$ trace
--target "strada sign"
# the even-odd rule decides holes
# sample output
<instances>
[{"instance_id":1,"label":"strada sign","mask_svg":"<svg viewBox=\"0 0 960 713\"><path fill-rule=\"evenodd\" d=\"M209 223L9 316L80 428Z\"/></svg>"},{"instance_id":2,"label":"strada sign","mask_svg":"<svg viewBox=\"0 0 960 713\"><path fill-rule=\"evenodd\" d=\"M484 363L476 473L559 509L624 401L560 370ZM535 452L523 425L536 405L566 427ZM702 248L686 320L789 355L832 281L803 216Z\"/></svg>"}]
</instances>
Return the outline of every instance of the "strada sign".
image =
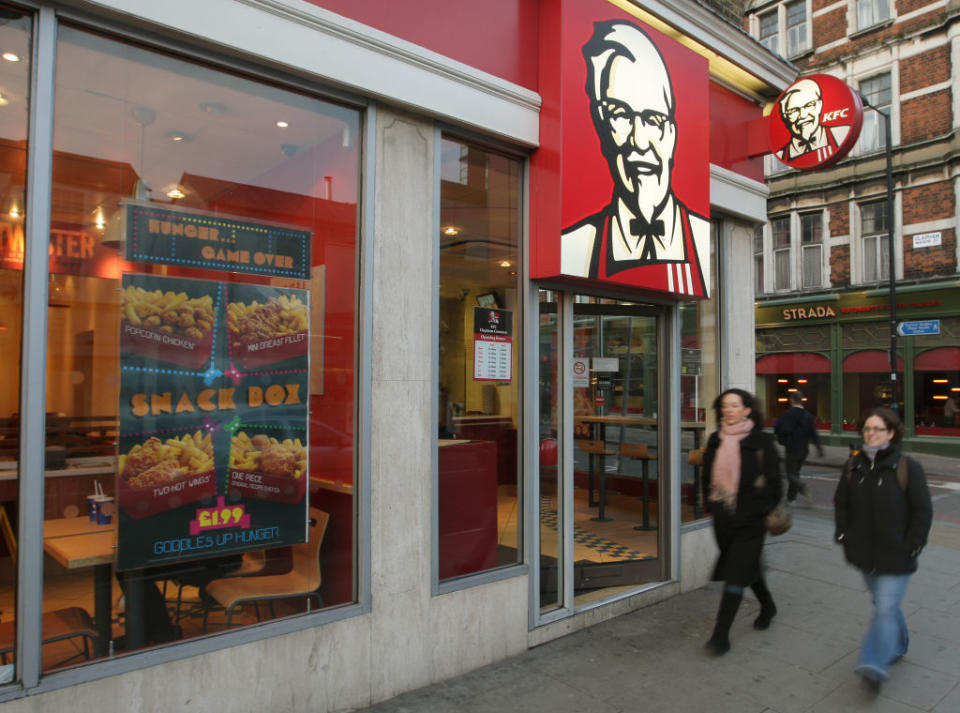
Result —
<instances>
[{"instance_id":1,"label":"strada sign","mask_svg":"<svg viewBox=\"0 0 960 713\"><path fill-rule=\"evenodd\" d=\"M837 316L835 311L831 306L817 305L816 306L787 308L783 310L783 317L785 321L809 319L819 319Z\"/></svg>"}]
</instances>

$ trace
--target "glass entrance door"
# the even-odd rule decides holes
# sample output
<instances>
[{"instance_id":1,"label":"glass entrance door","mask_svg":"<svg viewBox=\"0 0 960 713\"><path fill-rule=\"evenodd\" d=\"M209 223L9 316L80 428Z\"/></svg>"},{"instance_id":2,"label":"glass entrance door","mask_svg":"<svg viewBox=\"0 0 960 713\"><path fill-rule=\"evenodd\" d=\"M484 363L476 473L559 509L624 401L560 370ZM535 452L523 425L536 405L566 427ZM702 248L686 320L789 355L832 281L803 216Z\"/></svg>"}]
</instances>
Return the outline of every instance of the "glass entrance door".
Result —
<instances>
[{"instance_id":1,"label":"glass entrance door","mask_svg":"<svg viewBox=\"0 0 960 713\"><path fill-rule=\"evenodd\" d=\"M574 609L663 578L660 525L665 511L661 488L660 385L658 374L662 373L660 338L661 308L637 303L579 295L564 298L561 293L542 291L540 303L540 478L539 482L540 536L540 615L556 608Z\"/></svg>"}]
</instances>

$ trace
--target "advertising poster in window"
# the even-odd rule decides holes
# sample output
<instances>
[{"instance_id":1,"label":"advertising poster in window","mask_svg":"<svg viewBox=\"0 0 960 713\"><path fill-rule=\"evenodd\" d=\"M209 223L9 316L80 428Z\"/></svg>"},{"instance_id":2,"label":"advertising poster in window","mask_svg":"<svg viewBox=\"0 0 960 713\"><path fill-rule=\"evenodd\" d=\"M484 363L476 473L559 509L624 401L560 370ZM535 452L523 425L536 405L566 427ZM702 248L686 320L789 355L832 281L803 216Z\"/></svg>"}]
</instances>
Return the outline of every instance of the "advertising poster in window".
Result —
<instances>
[{"instance_id":1,"label":"advertising poster in window","mask_svg":"<svg viewBox=\"0 0 960 713\"><path fill-rule=\"evenodd\" d=\"M121 360L120 426L117 495L119 569L128 569L290 544L305 541L307 516L307 432L309 369L309 292L297 289L126 273L122 279L120 340Z\"/></svg>"}]
</instances>

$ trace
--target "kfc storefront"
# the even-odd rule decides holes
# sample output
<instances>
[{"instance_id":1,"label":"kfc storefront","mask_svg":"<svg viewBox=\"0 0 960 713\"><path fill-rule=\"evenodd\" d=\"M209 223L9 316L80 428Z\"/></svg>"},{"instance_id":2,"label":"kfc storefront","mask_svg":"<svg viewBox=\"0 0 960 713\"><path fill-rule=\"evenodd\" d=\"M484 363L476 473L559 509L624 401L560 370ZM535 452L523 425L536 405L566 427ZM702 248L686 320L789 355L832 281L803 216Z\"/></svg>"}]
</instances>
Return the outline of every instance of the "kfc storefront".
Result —
<instances>
[{"instance_id":1,"label":"kfc storefront","mask_svg":"<svg viewBox=\"0 0 960 713\"><path fill-rule=\"evenodd\" d=\"M590 0L507 0L482 6L469 2L357 4L348 0L207 0L203 3L3 2L0 27L0 346L7 380L0 402L0 713L59 706L131 705L158 712L184 700L201 709L325 711L360 707L476 667L705 582L713 548L700 500L698 453L713 426L709 403L725 386L754 386L752 283L738 272L751 261L754 225L767 215L756 123L796 72L700 4Z\"/></svg>"}]
</instances>

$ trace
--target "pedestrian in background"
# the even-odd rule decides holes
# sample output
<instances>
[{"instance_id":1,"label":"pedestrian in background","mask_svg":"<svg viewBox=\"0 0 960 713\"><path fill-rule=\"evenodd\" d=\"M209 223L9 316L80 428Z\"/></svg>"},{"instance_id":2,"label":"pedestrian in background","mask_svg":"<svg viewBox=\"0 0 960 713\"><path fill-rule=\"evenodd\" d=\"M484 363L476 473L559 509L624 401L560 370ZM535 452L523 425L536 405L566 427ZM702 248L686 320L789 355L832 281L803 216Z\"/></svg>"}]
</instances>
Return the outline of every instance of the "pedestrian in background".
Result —
<instances>
[{"instance_id":1,"label":"pedestrian in background","mask_svg":"<svg viewBox=\"0 0 960 713\"><path fill-rule=\"evenodd\" d=\"M931 498L921 464L902 453L899 444L904 428L896 412L886 407L874 407L859 420L864 446L849 461L839 481L835 496L835 540L842 544L847 561L860 570L873 601L873 617L863 642L855 670L868 690L878 694L882 683L888 676L887 669L907 652L909 636L901 605L910 577L917 568L917 558L926 543L932 519Z\"/></svg>"},{"instance_id":2,"label":"pedestrian in background","mask_svg":"<svg viewBox=\"0 0 960 713\"><path fill-rule=\"evenodd\" d=\"M729 630L740 606L745 588L750 586L761 605L760 613L754 622L755 629L767 629L777 610L763 576L761 558L766 530L765 516L773 510L780 500L782 488L778 453L773 438L762 430L763 418L751 393L738 389L727 389L713 403L719 429L709 437L704 456L704 501L713 517L713 527L719 553L712 579L725 582L713 633L705 647L715 655L723 655L730 649Z\"/></svg>"},{"instance_id":3,"label":"pedestrian in background","mask_svg":"<svg viewBox=\"0 0 960 713\"><path fill-rule=\"evenodd\" d=\"M806 496L808 492L807 486L801 482L800 470L809 453L809 444L811 440L817 447L819 456L823 458L823 449L813 416L803 406L803 393L794 390L789 396L790 406L775 422L774 433L778 442L785 447L785 472L788 483L787 502L794 502L799 492Z\"/></svg>"}]
</instances>

